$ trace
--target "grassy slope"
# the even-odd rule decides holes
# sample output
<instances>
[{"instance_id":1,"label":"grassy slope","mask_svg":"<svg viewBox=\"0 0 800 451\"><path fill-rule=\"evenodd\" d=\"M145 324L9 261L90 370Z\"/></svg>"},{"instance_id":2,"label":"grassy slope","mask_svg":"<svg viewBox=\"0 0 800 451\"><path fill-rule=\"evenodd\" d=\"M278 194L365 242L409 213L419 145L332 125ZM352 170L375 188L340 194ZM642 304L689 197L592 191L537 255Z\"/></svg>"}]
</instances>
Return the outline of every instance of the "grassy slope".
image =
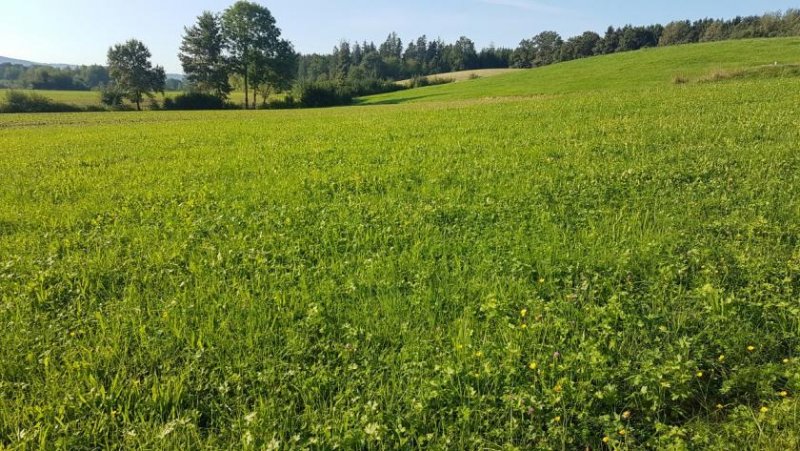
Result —
<instances>
[{"instance_id":1,"label":"grassy slope","mask_svg":"<svg viewBox=\"0 0 800 451\"><path fill-rule=\"evenodd\" d=\"M461 83L457 85L440 85L367 97L361 100L366 104L456 100L498 96L525 96L569 93L586 91L639 89L660 87L670 83L675 76L698 77L716 69L729 69L779 63L800 63L800 38L754 40L732 41L642 50L567 62L547 67Z\"/></svg>"},{"instance_id":2,"label":"grassy slope","mask_svg":"<svg viewBox=\"0 0 800 451\"><path fill-rule=\"evenodd\" d=\"M603 449L603 436L620 448L692 446L713 449L796 449L800 441L798 392L800 388L800 284L800 80L793 78L676 86L662 80L658 88L576 93L535 99L498 99L305 111L11 115L0 117L0 331L0 445L8 447L192 449L303 448L442 448ZM623 74L633 84L645 67Z\"/></svg>"}]
</instances>

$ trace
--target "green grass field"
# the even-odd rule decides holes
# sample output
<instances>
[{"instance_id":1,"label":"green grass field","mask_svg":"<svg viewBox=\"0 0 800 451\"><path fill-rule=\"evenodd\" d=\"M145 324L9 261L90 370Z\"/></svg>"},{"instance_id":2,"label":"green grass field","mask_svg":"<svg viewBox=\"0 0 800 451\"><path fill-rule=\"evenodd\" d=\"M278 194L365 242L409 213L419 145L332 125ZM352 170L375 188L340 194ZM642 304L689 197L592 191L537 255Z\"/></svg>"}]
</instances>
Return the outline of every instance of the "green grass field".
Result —
<instances>
[{"instance_id":1,"label":"green grass field","mask_svg":"<svg viewBox=\"0 0 800 451\"><path fill-rule=\"evenodd\" d=\"M715 70L800 60L800 39L735 42L671 48L585 60L536 70L370 98L367 102L408 104L314 110L6 115L0 117L0 405L0 448L17 449L429 449L797 449L800 445L800 151L800 77L758 77L707 83L673 84L676 73L695 80Z\"/></svg>"}]
</instances>

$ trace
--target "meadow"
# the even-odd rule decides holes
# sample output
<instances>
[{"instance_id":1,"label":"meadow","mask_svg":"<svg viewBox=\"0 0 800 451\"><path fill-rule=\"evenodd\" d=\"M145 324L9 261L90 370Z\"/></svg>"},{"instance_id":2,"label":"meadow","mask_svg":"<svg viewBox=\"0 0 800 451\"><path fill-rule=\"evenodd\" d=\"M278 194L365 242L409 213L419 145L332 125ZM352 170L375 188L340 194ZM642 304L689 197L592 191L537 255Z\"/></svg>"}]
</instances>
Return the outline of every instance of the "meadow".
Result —
<instances>
[{"instance_id":1,"label":"meadow","mask_svg":"<svg viewBox=\"0 0 800 451\"><path fill-rule=\"evenodd\" d=\"M363 102L399 104L313 110L0 115L0 449L86 449L797 449L800 445L800 304L800 78L794 76L747 77L699 83L714 70L800 62L800 38L684 46L583 60L539 69L367 98Z\"/></svg>"}]
</instances>

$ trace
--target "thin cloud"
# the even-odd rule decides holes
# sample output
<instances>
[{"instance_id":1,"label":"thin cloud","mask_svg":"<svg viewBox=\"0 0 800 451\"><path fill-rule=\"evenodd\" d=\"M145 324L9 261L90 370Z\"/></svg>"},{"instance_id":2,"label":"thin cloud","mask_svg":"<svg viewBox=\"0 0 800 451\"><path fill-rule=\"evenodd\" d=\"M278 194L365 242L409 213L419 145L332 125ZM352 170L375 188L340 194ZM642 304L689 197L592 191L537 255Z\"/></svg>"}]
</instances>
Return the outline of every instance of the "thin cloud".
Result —
<instances>
[{"instance_id":1,"label":"thin cloud","mask_svg":"<svg viewBox=\"0 0 800 451\"><path fill-rule=\"evenodd\" d=\"M545 13L559 14L568 12L567 10L557 7L533 1L519 0L479 0L480 3L492 5L501 6L519 9L521 10Z\"/></svg>"}]
</instances>

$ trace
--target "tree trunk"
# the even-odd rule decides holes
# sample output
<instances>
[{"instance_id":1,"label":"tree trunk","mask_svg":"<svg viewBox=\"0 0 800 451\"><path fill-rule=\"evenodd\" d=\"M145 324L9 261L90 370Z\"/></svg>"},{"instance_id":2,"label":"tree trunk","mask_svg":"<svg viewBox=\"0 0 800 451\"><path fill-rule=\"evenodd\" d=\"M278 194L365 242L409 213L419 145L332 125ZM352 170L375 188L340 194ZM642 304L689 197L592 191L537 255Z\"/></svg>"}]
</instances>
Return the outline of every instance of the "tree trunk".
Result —
<instances>
[{"instance_id":1,"label":"tree trunk","mask_svg":"<svg viewBox=\"0 0 800 451\"><path fill-rule=\"evenodd\" d=\"M248 78L247 67L245 70L244 77L244 81L245 101L245 109L249 109L249 89Z\"/></svg>"}]
</instances>

